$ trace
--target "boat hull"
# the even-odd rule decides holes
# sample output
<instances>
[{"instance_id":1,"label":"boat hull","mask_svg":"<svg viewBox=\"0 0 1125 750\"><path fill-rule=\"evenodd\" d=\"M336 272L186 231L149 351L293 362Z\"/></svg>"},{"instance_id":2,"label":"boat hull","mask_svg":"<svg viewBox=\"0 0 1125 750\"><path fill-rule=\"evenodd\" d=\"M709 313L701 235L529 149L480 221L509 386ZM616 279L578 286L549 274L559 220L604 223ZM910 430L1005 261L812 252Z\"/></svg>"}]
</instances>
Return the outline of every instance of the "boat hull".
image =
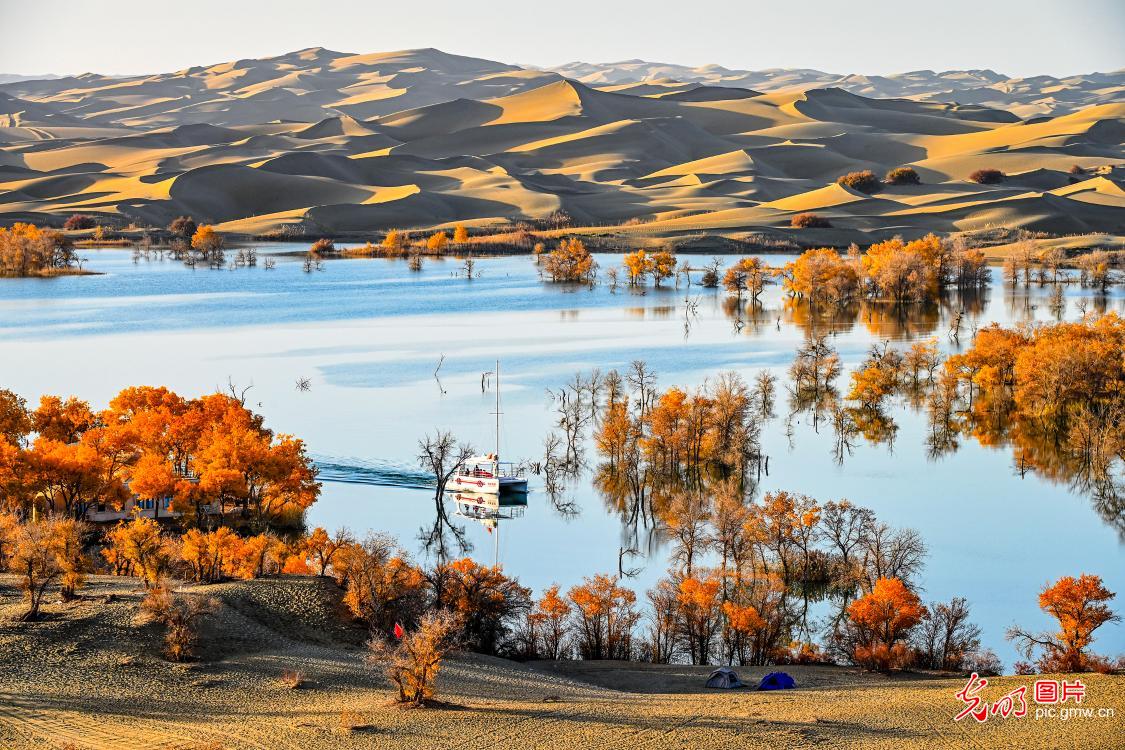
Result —
<instances>
[{"instance_id":1,"label":"boat hull","mask_svg":"<svg viewBox=\"0 0 1125 750\"><path fill-rule=\"evenodd\" d=\"M467 492L497 494L501 492L527 492L527 480L519 477L484 477L456 475L447 482L447 489Z\"/></svg>"},{"instance_id":2,"label":"boat hull","mask_svg":"<svg viewBox=\"0 0 1125 750\"><path fill-rule=\"evenodd\" d=\"M497 494L500 490L500 479L492 477L456 476L449 480L447 487L449 489L477 493L484 493Z\"/></svg>"}]
</instances>

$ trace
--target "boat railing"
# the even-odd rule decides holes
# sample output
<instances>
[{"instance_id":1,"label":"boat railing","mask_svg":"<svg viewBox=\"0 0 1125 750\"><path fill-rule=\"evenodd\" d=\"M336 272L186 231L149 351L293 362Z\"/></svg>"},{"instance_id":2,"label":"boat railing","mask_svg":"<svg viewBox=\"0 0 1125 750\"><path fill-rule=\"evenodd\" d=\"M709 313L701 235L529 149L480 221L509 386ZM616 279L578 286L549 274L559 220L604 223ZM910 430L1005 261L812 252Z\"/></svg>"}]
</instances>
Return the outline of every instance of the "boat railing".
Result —
<instances>
[{"instance_id":1,"label":"boat railing","mask_svg":"<svg viewBox=\"0 0 1125 750\"><path fill-rule=\"evenodd\" d=\"M498 476L524 478L526 475L526 468L521 464L517 464L510 462L496 462L496 475L490 471L481 467L481 465L469 465L464 467L460 475L465 476L471 476L477 478L494 478Z\"/></svg>"}]
</instances>

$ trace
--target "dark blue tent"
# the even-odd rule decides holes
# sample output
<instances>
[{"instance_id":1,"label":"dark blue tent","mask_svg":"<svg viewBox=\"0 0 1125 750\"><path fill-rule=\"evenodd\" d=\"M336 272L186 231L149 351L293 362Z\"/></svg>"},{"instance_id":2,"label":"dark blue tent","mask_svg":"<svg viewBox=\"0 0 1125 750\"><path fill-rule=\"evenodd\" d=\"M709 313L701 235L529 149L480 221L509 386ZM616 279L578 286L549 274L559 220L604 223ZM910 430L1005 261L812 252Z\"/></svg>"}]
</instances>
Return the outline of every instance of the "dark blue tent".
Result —
<instances>
[{"instance_id":1,"label":"dark blue tent","mask_svg":"<svg viewBox=\"0 0 1125 750\"><path fill-rule=\"evenodd\" d=\"M796 687L795 681L791 676L784 672L774 672L766 675L761 681L757 690L771 690L792 689Z\"/></svg>"}]
</instances>

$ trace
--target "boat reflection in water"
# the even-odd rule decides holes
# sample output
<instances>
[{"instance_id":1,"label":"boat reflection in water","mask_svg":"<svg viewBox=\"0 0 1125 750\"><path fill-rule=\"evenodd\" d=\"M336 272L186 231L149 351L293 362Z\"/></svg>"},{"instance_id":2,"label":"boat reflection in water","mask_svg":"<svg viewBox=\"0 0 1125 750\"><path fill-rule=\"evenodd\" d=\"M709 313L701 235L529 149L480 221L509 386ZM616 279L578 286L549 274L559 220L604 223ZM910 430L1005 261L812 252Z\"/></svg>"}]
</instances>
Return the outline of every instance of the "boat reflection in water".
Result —
<instances>
[{"instance_id":1,"label":"boat reflection in water","mask_svg":"<svg viewBox=\"0 0 1125 750\"><path fill-rule=\"evenodd\" d=\"M494 543L494 565L498 565L499 549L500 522L523 517L527 506L527 491L503 491L499 493L492 493L457 491L446 492L446 497L456 504L456 516L462 518L478 522L492 535Z\"/></svg>"}]
</instances>

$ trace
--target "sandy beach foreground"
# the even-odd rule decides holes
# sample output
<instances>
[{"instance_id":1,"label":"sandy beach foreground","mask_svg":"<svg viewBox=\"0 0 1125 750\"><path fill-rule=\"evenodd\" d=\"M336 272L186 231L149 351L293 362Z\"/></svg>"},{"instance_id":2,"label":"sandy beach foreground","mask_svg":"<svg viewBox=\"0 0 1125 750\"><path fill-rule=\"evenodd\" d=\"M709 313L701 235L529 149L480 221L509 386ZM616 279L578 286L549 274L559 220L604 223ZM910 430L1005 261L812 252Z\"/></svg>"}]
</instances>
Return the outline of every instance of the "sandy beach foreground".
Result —
<instances>
[{"instance_id":1,"label":"sandy beach foreground","mask_svg":"<svg viewBox=\"0 0 1125 750\"><path fill-rule=\"evenodd\" d=\"M337 617L331 583L309 578L252 581L205 587L221 604L207 628L205 659L191 664L171 664L159 658L159 632L133 623L140 595L133 580L95 577L79 603L50 605L50 620L33 624L14 622L20 606L12 577L2 577L0 591L0 748L181 748L187 750L251 748L486 748L500 745L527 748L844 747L1060 747L1123 746L1125 732L1118 718L1034 719L1034 703L1028 717L954 723L963 678L916 674L890 678L839 667L786 667L800 687L791 692L711 691L701 687L709 668L612 662L542 662L527 664L473 655L460 656L442 671L442 707L410 710L390 705L388 684L361 661L363 633ZM1084 706L1125 715L1125 678L1087 674ZM991 680L983 696L990 701L1034 679L1026 676ZM306 684L294 690L279 681L286 670L301 671ZM770 668L742 667L742 677L756 682Z\"/></svg>"}]
</instances>

